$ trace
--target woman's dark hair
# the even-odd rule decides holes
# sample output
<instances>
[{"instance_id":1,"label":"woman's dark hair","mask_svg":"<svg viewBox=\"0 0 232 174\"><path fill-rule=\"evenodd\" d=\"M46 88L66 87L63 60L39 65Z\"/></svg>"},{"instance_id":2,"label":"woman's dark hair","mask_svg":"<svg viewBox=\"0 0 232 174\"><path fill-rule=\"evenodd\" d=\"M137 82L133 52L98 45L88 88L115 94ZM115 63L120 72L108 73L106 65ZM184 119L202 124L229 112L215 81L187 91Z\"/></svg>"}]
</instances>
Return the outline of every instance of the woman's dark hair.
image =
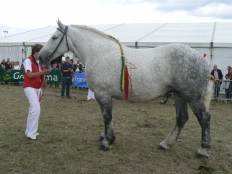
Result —
<instances>
[{"instance_id":1,"label":"woman's dark hair","mask_svg":"<svg viewBox=\"0 0 232 174\"><path fill-rule=\"evenodd\" d=\"M32 56L35 52L39 52L41 50L43 46L40 44L35 44L32 48Z\"/></svg>"},{"instance_id":2,"label":"woman's dark hair","mask_svg":"<svg viewBox=\"0 0 232 174\"><path fill-rule=\"evenodd\" d=\"M231 66L227 66L228 72L229 73L230 73L230 69L232 69Z\"/></svg>"}]
</instances>

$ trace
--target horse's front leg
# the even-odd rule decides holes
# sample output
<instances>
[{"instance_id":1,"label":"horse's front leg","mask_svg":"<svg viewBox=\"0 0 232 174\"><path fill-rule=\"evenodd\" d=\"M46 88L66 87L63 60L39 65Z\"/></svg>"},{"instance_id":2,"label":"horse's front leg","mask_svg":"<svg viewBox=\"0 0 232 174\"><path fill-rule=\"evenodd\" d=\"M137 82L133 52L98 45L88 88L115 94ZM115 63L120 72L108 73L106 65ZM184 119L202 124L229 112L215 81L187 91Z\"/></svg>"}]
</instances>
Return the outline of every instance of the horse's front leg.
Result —
<instances>
[{"instance_id":1,"label":"horse's front leg","mask_svg":"<svg viewBox=\"0 0 232 174\"><path fill-rule=\"evenodd\" d=\"M102 114L104 121L105 126L105 130L101 133L100 138L101 143L100 146L100 150L108 151L111 147L110 145L115 141L114 129L113 128L112 111L112 101L111 97L103 97L95 96L96 99L99 104L99 105L101 109Z\"/></svg>"}]
</instances>

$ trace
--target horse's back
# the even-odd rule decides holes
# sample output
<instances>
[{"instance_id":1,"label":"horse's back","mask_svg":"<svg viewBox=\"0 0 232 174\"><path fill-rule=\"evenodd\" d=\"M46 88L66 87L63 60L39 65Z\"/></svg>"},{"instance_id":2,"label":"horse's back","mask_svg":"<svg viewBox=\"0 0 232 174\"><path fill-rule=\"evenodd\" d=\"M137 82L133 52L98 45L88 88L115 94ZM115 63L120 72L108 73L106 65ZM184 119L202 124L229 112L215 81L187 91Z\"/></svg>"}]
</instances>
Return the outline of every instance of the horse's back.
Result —
<instances>
[{"instance_id":1,"label":"horse's back","mask_svg":"<svg viewBox=\"0 0 232 174\"><path fill-rule=\"evenodd\" d=\"M171 45L170 44L171 49L170 54L170 60L171 64L170 69L172 70L170 74L170 78L171 82L170 83L173 89L181 94L185 97L201 98L205 91L206 90L209 79L209 75L210 71L209 66L206 60L202 56L202 55L195 50L185 45L178 44L174 45L175 44Z\"/></svg>"},{"instance_id":2,"label":"horse's back","mask_svg":"<svg viewBox=\"0 0 232 174\"><path fill-rule=\"evenodd\" d=\"M157 97L165 93L170 90L174 90L178 91L184 95L188 96L190 94L194 96L201 96L205 89L207 85L209 76L209 68L207 63L197 51L185 45L181 44L171 44L149 49L142 49L138 50L128 49L127 52L126 59L129 64L133 64L134 68L130 69L129 65L129 72L131 77L133 93L132 99L139 99L143 98L152 99Z\"/></svg>"}]
</instances>

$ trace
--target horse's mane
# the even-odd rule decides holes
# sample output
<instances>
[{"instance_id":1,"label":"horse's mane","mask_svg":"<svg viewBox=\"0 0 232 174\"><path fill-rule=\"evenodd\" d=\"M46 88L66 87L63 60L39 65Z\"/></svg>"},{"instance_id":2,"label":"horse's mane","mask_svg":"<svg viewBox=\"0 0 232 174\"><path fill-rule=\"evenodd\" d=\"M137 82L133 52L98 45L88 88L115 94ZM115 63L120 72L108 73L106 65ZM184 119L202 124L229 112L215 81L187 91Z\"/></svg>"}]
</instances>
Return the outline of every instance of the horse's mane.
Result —
<instances>
[{"instance_id":1,"label":"horse's mane","mask_svg":"<svg viewBox=\"0 0 232 174\"><path fill-rule=\"evenodd\" d=\"M83 25L72 25L74 24L70 25L71 27L78 28L91 31L102 36L106 38L114 41L119 44L120 42L119 43L118 39L115 38L110 35L108 35L103 32L96 29L95 28Z\"/></svg>"}]
</instances>

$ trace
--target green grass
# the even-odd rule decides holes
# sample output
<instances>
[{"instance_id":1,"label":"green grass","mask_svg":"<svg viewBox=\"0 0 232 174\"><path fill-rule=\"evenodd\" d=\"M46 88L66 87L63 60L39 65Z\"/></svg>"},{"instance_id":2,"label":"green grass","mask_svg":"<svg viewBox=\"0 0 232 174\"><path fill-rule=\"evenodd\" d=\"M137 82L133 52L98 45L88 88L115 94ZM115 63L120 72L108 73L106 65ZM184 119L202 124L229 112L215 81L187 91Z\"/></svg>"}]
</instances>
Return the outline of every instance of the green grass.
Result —
<instances>
[{"instance_id":1,"label":"green grass","mask_svg":"<svg viewBox=\"0 0 232 174\"><path fill-rule=\"evenodd\" d=\"M97 101L86 101L87 94L87 90L72 89L71 92L72 99L60 99L60 89L47 87L41 105L42 109L39 126L39 135L35 141L26 138L24 134L29 104L21 87L9 85L0 85L0 174L28 174L35 173L41 174L58 173L62 174L83 173L179 173L187 174L197 173L232 173L232 103L227 105L213 100L210 110L212 116L211 121L211 132L212 146L209 159L199 159L195 156L197 151L200 146L201 134L201 128L191 110L189 109L190 120L186 123L176 144L167 151L161 151L157 149L160 142L167 136L174 126L175 120L175 110L173 105L174 101L172 96L166 105L160 105L159 102L161 98L147 103L130 103L126 101L118 100L113 100L114 105L113 109L116 140L112 150L105 152L98 150L99 146L98 138L104 127L103 121Z\"/></svg>"}]
</instances>

